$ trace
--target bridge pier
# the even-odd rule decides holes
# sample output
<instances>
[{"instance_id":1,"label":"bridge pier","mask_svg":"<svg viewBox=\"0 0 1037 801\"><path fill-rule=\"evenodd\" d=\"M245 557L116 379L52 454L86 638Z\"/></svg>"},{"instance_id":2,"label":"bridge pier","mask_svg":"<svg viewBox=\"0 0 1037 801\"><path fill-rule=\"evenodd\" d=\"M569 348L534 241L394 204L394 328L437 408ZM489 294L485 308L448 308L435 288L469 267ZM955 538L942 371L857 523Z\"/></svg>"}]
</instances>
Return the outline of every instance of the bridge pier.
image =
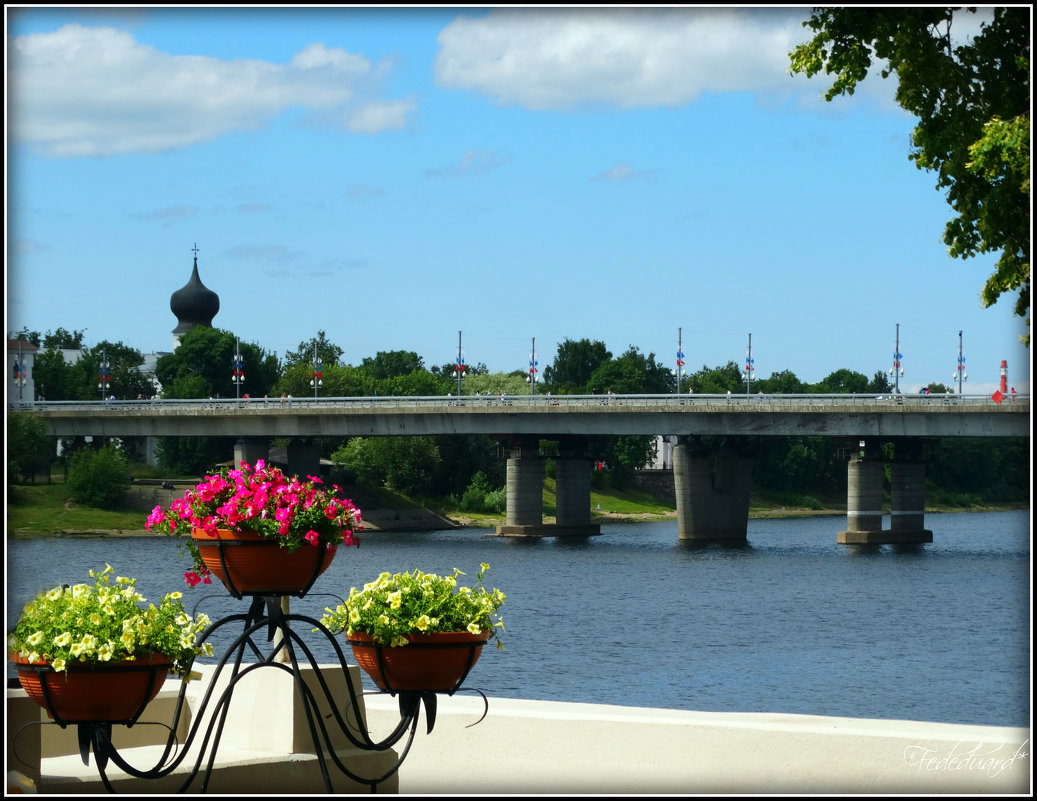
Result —
<instances>
[{"instance_id":1,"label":"bridge pier","mask_svg":"<svg viewBox=\"0 0 1037 801\"><path fill-rule=\"evenodd\" d=\"M268 442L265 438L239 437L234 447L234 468L240 467L241 461L243 461L253 466L257 460L261 459L265 461L269 459L269 446Z\"/></svg>"},{"instance_id":2,"label":"bridge pier","mask_svg":"<svg viewBox=\"0 0 1037 801\"><path fill-rule=\"evenodd\" d=\"M882 528L882 494L883 466L881 461L867 453L868 444L862 445L860 453L848 461L847 509L847 529L838 533L837 540L838 544L884 544L932 542L932 531L924 529L924 464L919 440L899 437L895 442L896 454L891 466L891 527L887 531Z\"/></svg>"},{"instance_id":3,"label":"bridge pier","mask_svg":"<svg viewBox=\"0 0 1037 801\"><path fill-rule=\"evenodd\" d=\"M703 445L701 439L695 438L688 442L679 442L673 449L673 467L677 512L679 540L746 540L751 485L752 455L742 443L728 441L714 452Z\"/></svg>"},{"instance_id":4,"label":"bridge pier","mask_svg":"<svg viewBox=\"0 0 1037 801\"><path fill-rule=\"evenodd\" d=\"M288 476L298 476L304 480L309 476L320 476L320 450L319 445L290 442L287 448Z\"/></svg>"},{"instance_id":5,"label":"bridge pier","mask_svg":"<svg viewBox=\"0 0 1037 801\"><path fill-rule=\"evenodd\" d=\"M550 525L543 524L543 484L545 472L545 461L539 452L539 439L524 438L512 442L507 460L506 479L506 510L505 523L497 527L496 535L515 537L584 536L600 534L600 525L590 523L590 506L591 460L575 454L572 443L560 442L564 454L556 460L556 524Z\"/></svg>"}]
</instances>

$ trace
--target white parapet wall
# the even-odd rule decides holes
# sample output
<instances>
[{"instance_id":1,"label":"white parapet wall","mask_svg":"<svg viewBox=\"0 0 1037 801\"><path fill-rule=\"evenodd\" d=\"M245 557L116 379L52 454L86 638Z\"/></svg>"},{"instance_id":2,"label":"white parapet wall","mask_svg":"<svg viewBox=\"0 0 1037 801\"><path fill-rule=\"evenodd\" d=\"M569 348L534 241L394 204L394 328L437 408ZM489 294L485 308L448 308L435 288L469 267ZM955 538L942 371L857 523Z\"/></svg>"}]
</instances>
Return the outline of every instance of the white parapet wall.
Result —
<instances>
[{"instance_id":1,"label":"white parapet wall","mask_svg":"<svg viewBox=\"0 0 1037 801\"><path fill-rule=\"evenodd\" d=\"M432 734L417 738L400 771L399 793L408 794L808 794L1014 794L1031 793L1030 729L782 714L701 712L490 698L486 718L474 725L484 713L484 700L477 696L439 697L437 720ZM372 728L388 724L396 702L384 695L366 699Z\"/></svg>"},{"instance_id":2,"label":"white parapet wall","mask_svg":"<svg viewBox=\"0 0 1037 801\"><path fill-rule=\"evenodd\" d=\"M472 694L439 697L434 731L426 735L424 720L398 774L378 791L417 795L570 794L1032 794L1032 771L1028 728L760 713L718 713L491 698L484 719L484 699ZM219 793L292 794L324 791L290 675L263 669L237 687L209 791ZM30 777L25 787L47 793L78 794L105 792L93 765L82 765L73 731L51 725L20 730L23 722L40 719L40 709L19 690L7 690L8 767ZM365 695L367 723L373 738L385 737L399 721L398 699L384 694ZM132 765L147 766L159 747L142 739L150 729L117 727L114 733ZM365 755L344 747L342 753L367 777L391 765L397 754ZM169 794L169 783L133 780L114 770L118 792ZM145 716L170 722L178 684L171 680ZM334 792L367 792L367 787L350 784L332 767ZM337 698L345 697L342 672L328 669ZM196 710L205 681L194 684L188 701ZM17 754L32 765L22 765L12 758L14 735L19 731ZM19 790L23 778L8 775L8 790ZM352 681L359 681L359 668L352 667Z\"/></svg>"}]
</instances>

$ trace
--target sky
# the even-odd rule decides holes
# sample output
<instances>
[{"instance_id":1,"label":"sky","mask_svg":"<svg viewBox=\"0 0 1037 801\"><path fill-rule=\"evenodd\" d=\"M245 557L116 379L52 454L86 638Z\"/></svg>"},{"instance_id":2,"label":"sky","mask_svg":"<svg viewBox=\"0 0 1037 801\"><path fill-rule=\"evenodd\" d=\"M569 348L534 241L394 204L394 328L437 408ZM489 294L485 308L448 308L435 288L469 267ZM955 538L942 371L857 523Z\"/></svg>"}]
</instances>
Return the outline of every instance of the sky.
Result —
<instances>
[{"instance_id":1,"label":"sky","mask_svg":"<svg viewBox=\"0 0 1037 801\"><path fill-rule=\"evenodd\" d=\"M997 254L953 260L941 238L951 211L933 175L908 160L913 119L893 103L894 82L871 75L853 97L825 103L826 80L788 75L788 52L808 38L807 9L666 7L629 9L265 7L5 8L7 64L5 227L7 331L84 330L85 345L118 341L147 353L173 350L170 295L188 282L196 249L200 278L221 300L213 324L282 357L323 330L351 365L382 351L415 351L428 367L455 362L460 344L466 363L504 372L551 364L563 340L601 340L616 357L632 346L674 370L680 344L687 372L745 361L750 341L757 379L787 370L811 384L844 367L871 376L891 369L898 340L904 392L936 381L955 388L960 341L967 370L966 393L989 393L998 387L1001 360L1007 360L1009 386L1029 392L1029 352L1017 341L1027 326L1012 314L1015 294L984 310L978 297Z\"/></svg>"}]
</instances>

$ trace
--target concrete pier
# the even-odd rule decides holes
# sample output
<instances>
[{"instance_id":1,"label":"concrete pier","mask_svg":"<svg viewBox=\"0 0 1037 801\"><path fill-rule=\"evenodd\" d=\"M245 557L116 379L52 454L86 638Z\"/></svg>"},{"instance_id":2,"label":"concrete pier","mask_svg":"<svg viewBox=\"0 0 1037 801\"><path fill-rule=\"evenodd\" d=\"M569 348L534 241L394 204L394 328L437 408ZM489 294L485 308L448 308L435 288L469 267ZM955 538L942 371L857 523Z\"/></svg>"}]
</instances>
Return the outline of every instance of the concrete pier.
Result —
<instances>
[{"instance_id":1,"label":"concrete pier","mask_svg":"<svg viewBox=\"0 0 1037 801\"><path fill-rule=\"evenodd\" d=\"M600 526L590 522L590 461L583 458L561 458L556 461L556 524L547 526L543 522L543 485L545 473L545 460L539 453L536 443L532 440L512 444L506 466L506 514L504 523L496 528L496 535L514 537L590 536L600 534Z\"/></svg>"},{"instance_id":2,"label":"concrete pier","mask_svg":"<svg viewBox=\"0 0 1037 801\"><path fill-rule=\"evenodd\" d=\"M924 504L925 500L924 467L919 441L900 438L895 442L895 457L890 466L891 492L891 525L889 530L883 530L883 463L872 453L878 448L872 443L862 444L859 452L847 463L847 528L836 536L838 544L888 544L925 543L933 541L932 531L924 529Z\"/></svg>"},{"instance_id":3,"label":"concrete pier","mask_svg":"<svg viewBox=\"0 0 1037 801\"><path fill-rule=\"evenodd\" d=\"M726 443L714 453L697 441L677 443L673 451L673 465L679 540L730 540L745 541L747 532L752 464L752 455L734 443Z\"/></svg>"}]
</instances>

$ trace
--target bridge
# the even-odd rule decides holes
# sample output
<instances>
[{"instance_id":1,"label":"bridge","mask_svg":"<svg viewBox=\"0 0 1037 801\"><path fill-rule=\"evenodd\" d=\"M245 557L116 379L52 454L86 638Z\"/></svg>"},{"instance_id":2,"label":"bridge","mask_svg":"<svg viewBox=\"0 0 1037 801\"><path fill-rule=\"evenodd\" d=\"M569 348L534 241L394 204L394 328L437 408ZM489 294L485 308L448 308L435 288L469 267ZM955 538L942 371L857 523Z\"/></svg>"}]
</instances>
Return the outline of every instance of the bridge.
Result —
<instances>
[{"instance_id":1,"label":"bridge","mask_svg":"<svg viewBox=\"0 0 1037 801\"><path fill-rule=\"evenodd\" d=\"M507 513L497 533L508 536L584 536L601 532L590 520L591 457L587 451L587 438L597 435L672 435L678 438L673 461L680 538L690 540L745 540L754 442L761 436L820 436L846 438L854 454L848 461L847 529L838 535L842 543L927 542L933 537L924 527L924 438L1030 436L1029 395L997 403L988 396L928 395L610 395L583 396L457 396L94 401L52 401L23 404L46 422L55 436L238 436L234 461L265 458L269 439L355 436L488 435L501 441L507 457ZM555 459L557 504L555 525L542 525L543 459L539 452L539 439L559 440L559 456ZM882 442L893 442L891 530L882 531ZM289 447L289 471L316 474L319 456L314 445ZM702 440L707 437L722 437L720 446Z\"/></svg>"}]
</instances>

